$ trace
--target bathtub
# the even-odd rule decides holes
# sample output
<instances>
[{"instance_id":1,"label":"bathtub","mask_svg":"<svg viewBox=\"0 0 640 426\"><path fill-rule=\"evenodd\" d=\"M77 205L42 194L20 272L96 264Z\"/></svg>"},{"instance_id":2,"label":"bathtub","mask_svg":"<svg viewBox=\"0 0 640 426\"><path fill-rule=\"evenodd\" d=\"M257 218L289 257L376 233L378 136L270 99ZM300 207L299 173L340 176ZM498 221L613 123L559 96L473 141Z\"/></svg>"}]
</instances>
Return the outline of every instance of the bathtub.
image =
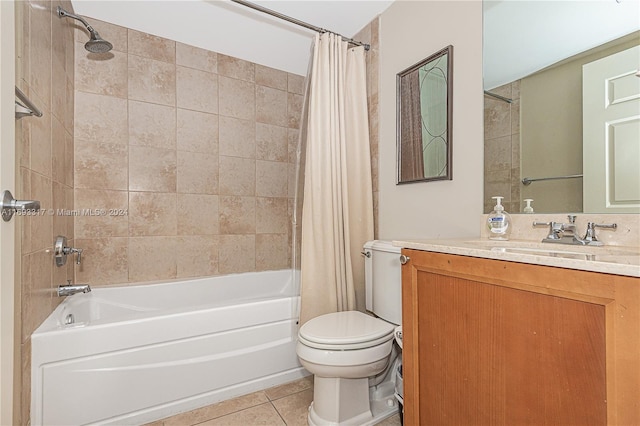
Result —
<instances>
[{"instance_id":1,"label":"bathtub","mask_svg":"<svg viewBox=\"0 0 640 426\"><path fill-rule=\"evenodd\" d=\"M91 292L67 297L32 335L31 425L141 424L303 377L308 374L300 365L295 352L299 298L294 288L291 270L241 274L146 285L96 288Z\"/></svg>"}]
</instances>

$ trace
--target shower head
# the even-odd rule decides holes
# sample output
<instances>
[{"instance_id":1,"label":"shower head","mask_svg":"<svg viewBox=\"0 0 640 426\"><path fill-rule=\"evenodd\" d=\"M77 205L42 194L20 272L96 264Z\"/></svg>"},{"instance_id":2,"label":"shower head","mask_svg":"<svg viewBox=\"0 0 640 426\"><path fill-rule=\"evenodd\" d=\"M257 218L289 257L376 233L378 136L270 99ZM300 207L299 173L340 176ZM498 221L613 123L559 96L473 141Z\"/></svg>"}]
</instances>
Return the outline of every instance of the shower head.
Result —
<instances>
[{"instance_id":1,"label":"shower head","mask_svg":"<svg viewBox=\"0 0 640 426\"><path fill-rule=\"evenodd\" d=\"M68 17L82 22L90 34L90 40L86 42L84 47L88 51L92 53L104 53L110 51L113 47L111 43L103 39L95 29L85 20L81 17L74 14L68 12L59 6L57 8L57 14L59 18Z\"/></svg>"},{"instance_id":2,"label":"shower head","mask_svg":"<svg viewBox=\"0 0 640 426\"><path fill-rule=\"evenodd\" d=\"M111 43L101 38L98 32L94 30L92 32L90 29L90 40L86 42L84 46L87 51L94 53L104 53L110 51L113 47Z\"/></svg>"}]
</instances>

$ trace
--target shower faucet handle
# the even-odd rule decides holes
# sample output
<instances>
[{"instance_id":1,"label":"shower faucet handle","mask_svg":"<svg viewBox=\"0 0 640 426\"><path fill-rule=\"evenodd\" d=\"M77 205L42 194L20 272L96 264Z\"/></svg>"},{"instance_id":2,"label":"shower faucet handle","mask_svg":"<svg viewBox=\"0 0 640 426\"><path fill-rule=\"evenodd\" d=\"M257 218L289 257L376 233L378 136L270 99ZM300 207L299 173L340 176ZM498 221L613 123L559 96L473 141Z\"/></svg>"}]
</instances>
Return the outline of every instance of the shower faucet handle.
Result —
<instances>
[{"instance_id":1,"label":"shower faucet handle","mask_svg":"<svg viewBox=\"0 0 640 426\"><path fill-rule=\"evenodd\" d=\"M83 249L79 248L69 247L67 245L67 238L64 236L57 236L54 245L54 254L56 262L56 266L60 267L66 265L67 256L75 254L77 255L76 264L79 265L81 264Z\"/></svg>"}]
</instances>

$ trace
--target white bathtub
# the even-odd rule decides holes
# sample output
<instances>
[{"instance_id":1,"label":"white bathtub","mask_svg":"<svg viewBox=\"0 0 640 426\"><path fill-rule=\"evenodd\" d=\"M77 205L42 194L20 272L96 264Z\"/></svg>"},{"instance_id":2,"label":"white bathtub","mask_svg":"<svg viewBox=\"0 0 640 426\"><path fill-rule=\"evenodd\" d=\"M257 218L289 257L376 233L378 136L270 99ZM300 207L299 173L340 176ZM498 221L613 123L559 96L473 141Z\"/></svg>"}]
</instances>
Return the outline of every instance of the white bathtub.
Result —
<instances>
[{"instance_id":1,"label":"white bathtub","mask_svg":"<svg viewBox=\"0 0 640 426\"><path fill-rule=\"evenodd\" d=\"M91 293L69 296L32 335L32 386L31 425L138 424L158 419L302 377L308 373L300 366L295 352L299 298L294 289L291 270L242 274L157 284L121 287L95 288Z\"/></svg>"}]
</instances>

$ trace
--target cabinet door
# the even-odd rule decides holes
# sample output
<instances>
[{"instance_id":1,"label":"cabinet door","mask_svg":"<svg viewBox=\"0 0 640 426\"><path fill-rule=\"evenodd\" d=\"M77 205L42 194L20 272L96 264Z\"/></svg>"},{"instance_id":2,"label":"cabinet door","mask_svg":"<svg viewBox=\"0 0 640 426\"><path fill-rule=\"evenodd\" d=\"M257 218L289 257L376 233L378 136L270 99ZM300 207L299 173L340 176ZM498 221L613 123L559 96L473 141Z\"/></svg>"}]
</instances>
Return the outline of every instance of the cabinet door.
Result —
<instances>
[{"instance_id":1,"label":"cabinet door","mask_svg":"<svg viewBox=\"0 0 640 426\"><path fill-rule=\"evenodd\" d=\"M591 297L574 300L568 293L549 291L547 277L514 270L522 267L543 268L513 263L412 251L410 255L412 266L403 268L403 298L405 418L408 425L607 425L606 341L605 324L608 300ZM524 284L521 276L533 282L541 278L542 291ZM438 261L456 272L433 269ZM518 283L515 289L509 285L510 273ZM505 273L496 279L495 271ZM483 273L487 273L487 279L480 278ZM504 268L495 264L509 265Z\"/></svg>"}]
</instances>

